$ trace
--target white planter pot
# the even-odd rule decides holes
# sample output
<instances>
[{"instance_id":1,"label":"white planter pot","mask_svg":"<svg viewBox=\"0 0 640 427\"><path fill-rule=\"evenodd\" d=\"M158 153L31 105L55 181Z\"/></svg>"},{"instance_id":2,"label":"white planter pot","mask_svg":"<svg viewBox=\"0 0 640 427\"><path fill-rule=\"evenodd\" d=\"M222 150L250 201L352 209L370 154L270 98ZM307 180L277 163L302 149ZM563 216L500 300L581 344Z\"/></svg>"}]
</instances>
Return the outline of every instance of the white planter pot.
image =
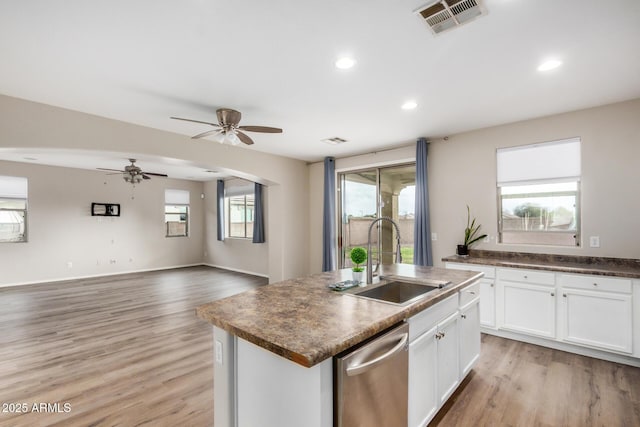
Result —
<instances>
[{"instance_id":1,"label":"white planter pot","mask_svg":"<svg viewBox=\"0 0 640 427\"><path fill-rule=\"evenodd\" d=\"M363 273L364 272L358 272L352 271L352 280L355 282L362 283Z\"/></svg>"}]
</instances>

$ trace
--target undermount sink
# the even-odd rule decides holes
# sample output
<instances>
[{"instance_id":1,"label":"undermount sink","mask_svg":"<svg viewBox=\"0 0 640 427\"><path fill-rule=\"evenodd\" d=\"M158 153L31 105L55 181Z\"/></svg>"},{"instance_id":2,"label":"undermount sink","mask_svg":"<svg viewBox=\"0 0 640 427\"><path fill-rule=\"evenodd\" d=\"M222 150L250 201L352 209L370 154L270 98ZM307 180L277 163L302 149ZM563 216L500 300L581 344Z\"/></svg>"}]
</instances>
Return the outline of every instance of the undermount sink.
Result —
<instances>
[{"instance_id":1,"label":"undermount sink","mask_svg":"<svg viewBox=\"0 0 640 427\"><path fill-rule=\"evenodd\" d=\"M357 297L366 298L398 305L407 305L427 296L431 292L439 290L451 282L432 280L424 280L419 283L394 280L373 288L369 288L350 294Z\"/></svg>"}]
</instances>

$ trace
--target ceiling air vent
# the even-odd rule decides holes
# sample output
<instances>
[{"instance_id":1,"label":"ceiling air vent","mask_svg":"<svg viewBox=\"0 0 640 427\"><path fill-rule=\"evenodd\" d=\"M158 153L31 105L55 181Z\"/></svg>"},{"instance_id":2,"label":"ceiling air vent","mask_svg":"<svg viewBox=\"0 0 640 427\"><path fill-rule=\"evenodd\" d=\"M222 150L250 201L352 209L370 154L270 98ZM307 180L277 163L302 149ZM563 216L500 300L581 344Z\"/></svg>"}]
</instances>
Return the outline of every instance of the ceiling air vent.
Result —
<instances>
[{"instance_id":1,"label":"ceiling air vent","mask_svg":"<svg viewBox=\"0 0 640 427\"><path fill-rule=\"evenodd\" d=\"M416 10L415 13L421 16L429 26L433 33L437 34L464 24L478 17L486 14L486 9L480 3L481 0L443 0L435 3L431 3L423 7Z\"/></svg>"},{"instance_id":2,"label":"ceiling air vent","mask_svg":"<svg viewBox=\"0 0 640 427\"><path fill-rule=\"evenodd\" d=\"M320 141L327 143L327 144L336 145L341 144L346 142L348 141L344 139L339 137L334 137L330 138L323 139Z\"/></svg>"}]
</instances>

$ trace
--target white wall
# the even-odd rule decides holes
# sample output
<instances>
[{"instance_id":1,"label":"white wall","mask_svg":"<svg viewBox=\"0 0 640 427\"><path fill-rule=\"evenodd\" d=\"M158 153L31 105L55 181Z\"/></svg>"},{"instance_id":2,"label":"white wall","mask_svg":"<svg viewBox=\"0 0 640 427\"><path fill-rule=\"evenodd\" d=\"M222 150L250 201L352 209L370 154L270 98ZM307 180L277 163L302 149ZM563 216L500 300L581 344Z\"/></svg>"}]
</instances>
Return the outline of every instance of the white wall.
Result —
<instances>
[{"instance_id":1,"label":"white wall","mask_svg":"<svg viewBox=\"0 0 640 427\"><path fill-rule=\"evenodd\" d=\"M206 141L192 142L189 137L104 118L0 95L0 149L27 148L56 148L115 151L122 152L124 158L132 157L137 158L136 154L149 155L186 160L195 165L210 169L223 168L240 177L268 184L269 204L267 228L269 235L269 249L268 271L271 282L307 274L309 257L308 249L309 219L309 187L308 168L305 162L260 152L244 147L234 147Z\"/></svg>"},{"instance_id":2,"label":"white wall","mask_svg":"<svg viewBox=\"0 0 640 427\"><path fill-rule=\"evenodd\" d=\"M430 144L428 164L431 218L431 228L438 236L438 240L433 242L434 264L442 267L441 258L455 253L456 244L461 243L466 222L466 204L470 206L473 214L482 225L482 231L491 235L491 243L481 243L473 247L478 249L628 258L640 258L640 245L637 241L640 231L637 212L640 212L640 166L640 99L483 129L450 136L447 141L435 140ZM578 136L582 138L582 182L581 186L582 230L582 247L561 247L496 244L497 226L496 174L496 149L500 148L568 138ZM320 271L321 247L323 164L317 163L310 166L311 211L310 246L310 265L312 271ZM356 169L379 163L375 154L368 159L364 156L336 161L336 168L346 167ZM389 151L385 161L406 161L406 153ZM601 248L589 248L589 236L600 236Z\"/></svg>"},{"instance_id":3,"label":"white wall","mask_svg":"<svg viewBox=\"0 0 640 427\"><path fill-rule=\"evenodd\" d=\"M223 242L217 240L217 205L216 201L217 189L216 181L204 182L205 204L205 263L213 266L222 267L233 270L268 277L269 269L269 245L270 237L269 228L265 229L265 243L255 244L249 239L226 238ZM268 224L269 189L266 185L263 190L263 200L266 214L265 217L265 225Z\"/></svg>"},{"instance_id":4,"label":"white wall","mask_svg":"<svg viewBox=\"0 0 640 427\"><path fill-rule=\"evenodd\" d=\"M202 263L204 219L201 196L203 189L202 182L157 178L133 186L123 181L119 175L109 177L103 172L0 161L0 175L19 176L28 178L28 243L0 243L0 286L162 268ZM189 190L191 203L190 237L165 238L164 211L164 188ZM121 217L91 216L91 202L106 203L120 203Z\"/></svg>"}]
</instances>

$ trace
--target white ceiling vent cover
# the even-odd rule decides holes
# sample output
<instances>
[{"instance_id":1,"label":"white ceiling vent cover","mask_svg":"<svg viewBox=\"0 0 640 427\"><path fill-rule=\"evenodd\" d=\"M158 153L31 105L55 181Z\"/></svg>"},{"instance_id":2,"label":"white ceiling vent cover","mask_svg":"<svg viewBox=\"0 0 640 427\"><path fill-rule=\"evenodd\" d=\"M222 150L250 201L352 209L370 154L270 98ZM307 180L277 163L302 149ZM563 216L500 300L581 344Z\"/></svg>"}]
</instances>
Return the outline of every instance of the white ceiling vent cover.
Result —
<instances>
[{"instance_id":1,"label":"white ceiling vent cover","mask_svg":"<svg viewBox=\"0 0 640 427\"><path fill-rule=\"evenodd\" d=\"M480 4L480 0L443 0L435 3L431 3L415 11L428 25L434 34L438 34L471 21L476 18L487 14L486 9Z\"/></svg>"}]
</instances>

